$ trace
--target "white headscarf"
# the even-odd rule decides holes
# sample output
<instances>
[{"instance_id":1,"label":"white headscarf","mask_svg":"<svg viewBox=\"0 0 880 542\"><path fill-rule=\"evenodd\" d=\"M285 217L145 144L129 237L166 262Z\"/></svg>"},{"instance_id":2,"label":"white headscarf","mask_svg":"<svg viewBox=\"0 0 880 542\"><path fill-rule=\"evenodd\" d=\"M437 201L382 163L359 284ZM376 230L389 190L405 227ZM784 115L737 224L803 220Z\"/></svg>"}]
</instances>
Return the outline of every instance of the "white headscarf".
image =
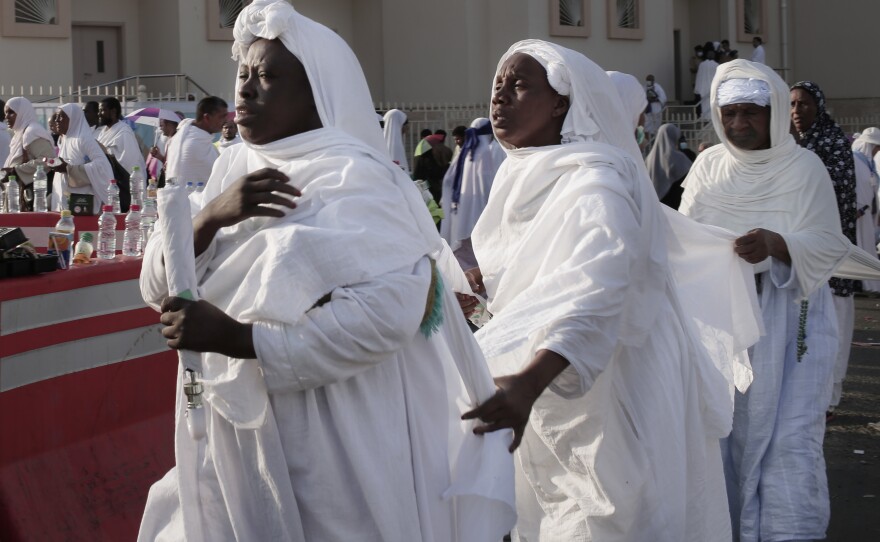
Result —
<instances>
[{"instance_id":1,"label":"white headscarf","mask_svg":"<svg viewBox=\"0 0 880 542\"><path fill-rule=\"evenodd\" d=\"M754 228L764 228L781 234L787 244L797 275L801 295L805 297L824 284L849 253L852 245L841 233L838 210L830 178L821 160L814 153L798 146L790 134L789 89L785 82L770 68L762 64L737 59L720 66L712 83L711 96L713 125L722 145L717 145L700 154L685 181L680 211L702 223L720 226L739 234L744 234ZM768 82L772 95L770 129L771 148L763 150L746 151L731 144L725 135L716 95L718 86L726 80L735 78L754 78ZM769 258L755 266L756 273L769 269Z\"/></svg>"},{"instance_id":2,"label":"white headscarf","mask_svg":"<svg viewBox=\"0 0 880 542\"><path fill-rule=\"evenodd\" d=\"M853 150L860 152L868 158L868 159L873 160L873 152L876 147L880 145L880 129L873 127L869 127L860 134L858 136L853 143Z\"/></svg>"},{"instance_id":3,"label":"white headscarf","mask_svg":"<svg viewBox=\"0 0 880 542\"><path fill-rule=\"evenodd\" d=\"M690 159L679 150L680 128L674 124L663 124L658 130L656 140L646 159L646 165L658 197L662 199L669 191L673 184L686 176L692 164Z\"/></svg>"},{"instance_id":4,"label":"white headscarf","mask_svg":"<svg viewBox=\"0 0 880 542\"><path fill-rule=\"evenodd\" d=\"M384 114L384 138L386 148L392 159L395 162L408 173L410 173L410 168L408 163L407 154L404 147L402 133L402 129L407 120L407 116L403 111L396 109L391 109Z\"/></svg>"},{"instance_id":5,"label":"white headscarf","mask_svg":"<svg viewBox=\"0 0 880 542\"><path fill-rule=\"evenodd\" d=\"M85 165L85 172L88 176L91 185L78 187L72 190L79 193L94 194L95 198L93 212L97 212L103 204L108 201L108 186L113 176L113 172L109 162L93 135L93 131L88 124L80 107L74 103L70 103L58 108L69 117L69 124L67 132L60 138L58 156L71 166L80 166ZM71 191L68 184L68 174L61 174L56 176L53 186L53 205L56 210L62 210L65 192Z\"/></svg>"},{"instance_id":6,"label":"white headscarf","mask_svg":"<svg viewBox=\"0 0 880 542\"><path fill-rule=\"evenodd\" d=\"M14 133L10 143L9 154L3 167L11 167L18 158L22 156L26 147L36 139L41 138L45 139L54 147L53 139L49 131L38 123L35 111L30 101L22 97L13 97L5 104L8 108L16 113L16 120L12 129Z\"/></svg>"},{"instance_id":7,"label":"white headscarf","mask_svg":"<svg viewBox=\"0 0 880 542\"><path fill-rule=\"evenodd\" d=\"M640 116L644 113L648 105L645 90L637 78L630 74L617 71L606 72L613 82L619 93L625 110L629 115L632 120L634 130L638 128Z\"/></svg>"}]
</instances>

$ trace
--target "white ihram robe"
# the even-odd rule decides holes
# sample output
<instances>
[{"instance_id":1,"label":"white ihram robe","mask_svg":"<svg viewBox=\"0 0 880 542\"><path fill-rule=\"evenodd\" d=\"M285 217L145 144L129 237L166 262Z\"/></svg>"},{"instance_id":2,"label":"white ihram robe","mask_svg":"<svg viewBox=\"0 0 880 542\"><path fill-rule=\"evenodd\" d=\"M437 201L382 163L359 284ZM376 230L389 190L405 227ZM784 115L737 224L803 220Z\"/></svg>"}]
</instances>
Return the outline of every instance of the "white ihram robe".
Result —
<instances>
[{"instance_id":1,"label":"white ihram robe","mask_svg":"<svg viewBox=\"0 0 880 542\"><path fill-rule=\"evenodd\" d=\"M112 126L103 128L98 135L98 142L102 144L109 154L112 154L123 167L130 173L135 166L140 167L140 171L145 173L146 169L145 159L134 133L124 120L119 120Z\"/></svg>"}]
</instances>

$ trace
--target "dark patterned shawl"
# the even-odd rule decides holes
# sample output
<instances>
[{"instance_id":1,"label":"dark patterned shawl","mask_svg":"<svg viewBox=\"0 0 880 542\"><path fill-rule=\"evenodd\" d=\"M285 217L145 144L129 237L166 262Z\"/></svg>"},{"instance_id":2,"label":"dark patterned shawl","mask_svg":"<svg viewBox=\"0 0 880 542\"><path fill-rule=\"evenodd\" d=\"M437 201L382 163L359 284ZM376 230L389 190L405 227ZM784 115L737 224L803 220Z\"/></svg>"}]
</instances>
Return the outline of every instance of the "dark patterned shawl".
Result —
<instances>
[{"instance_id":1,"label":"dark patterned shawl","mask_svg":"<svg viewBox=\"0 0 880 542\"><path fill-rule=\"evenodd\" d=\"M817 113L815 121L805 132L799 133L798 141L801 146L816 153L826 166L832 181L837 200L843 234L855 245L857 212L855 169L850 142L840 127L827 113L824 94L817 84L811 81L801 81L792 86L790 90L801 89L809 93L814 99L817 105ZM835 295L845 297L853 294L855 281L833 278L829 282Z\"/></svg>"}]
</instances>

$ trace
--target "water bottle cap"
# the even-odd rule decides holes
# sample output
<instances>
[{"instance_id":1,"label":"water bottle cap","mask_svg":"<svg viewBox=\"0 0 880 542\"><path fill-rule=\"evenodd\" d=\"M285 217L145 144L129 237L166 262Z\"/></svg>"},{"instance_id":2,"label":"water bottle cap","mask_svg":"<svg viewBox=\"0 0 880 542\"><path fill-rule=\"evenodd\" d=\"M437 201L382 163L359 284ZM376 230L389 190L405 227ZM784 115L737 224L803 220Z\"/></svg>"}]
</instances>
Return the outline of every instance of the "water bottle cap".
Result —
<instances>
[{"instance_id":1,"label":"water bottle cap","mask_svg":"<svg viewBox=\"0 0 880 542\"><path fill-rule=\"evenodd\" d=\"M110 182L110 184L117 184L117 180L113 179L111 179Z\"/></svg>"},{"instance_id":2,"label":"water bottle cap","mask_svg":"<svg viewBox=\"0 0 880 542\"><path fill-rule=\"evenodd\" d=\"M102 207L102 211L112 213L113 211L113 206L111 205L103 205Z\"/></svg>"},{"instance_id":3,"label":"water bottle cap","mask_svg":"<svg viewBox=\"0 0 880 542\"><path fill-rule=\"evenodd\" d=\"M205 183L200 181L196 183L198 184L197 185L201 186L205 185Z\"/></svg>"},{"instance_id":4,"label":"water bottle cap","mask_svg":"<svg viewBox=\"0 0 880 542\"><path fill-rule=\"evenodd\" d=\"M189 186L189 185L193 185L193 182L191 181L187 181L186 185Z\"/></svg>"},{"instance_id":5,"label":"water bottle cap","mask_svg":"<svg viewBox=\"0 0 880 542\"><path fill-rule=\"evenodd\" d=\"M133 173L135 171L139 171L140 169L140 167L138 166L134 166L132 169Z\"/></svg>"},{"instance_id":6,"label":"water bottle cap","mask_svg":"<svg viewBox=\"0 0 880 542\"><path fill-rule=\"evenodd\" d=\"M62 210L61 213L61 217L63 218L72 216L72 212L69 210Z\"/></svg>"},{"instance_id":7,"label":"water bottle cap","mask_svg":"<svg viewBox=\"0 0 880 542\"><path fill-rule=\"evenodd\" d=\"M136 204L131 204L130 207L130 211L140 211L141 207L140 205Z\"/></svg>"},{"instance_id":8,"label":"water bottle cap","mask_svg":"<svg viewBox=\"0 0 880 542\"><path fill-rule=\"evenodd\" d=\"M93 240L93 236L91 233L85 232L80 235L80 240L85 242L90 244Z\"/></svg>"}]
</instances>

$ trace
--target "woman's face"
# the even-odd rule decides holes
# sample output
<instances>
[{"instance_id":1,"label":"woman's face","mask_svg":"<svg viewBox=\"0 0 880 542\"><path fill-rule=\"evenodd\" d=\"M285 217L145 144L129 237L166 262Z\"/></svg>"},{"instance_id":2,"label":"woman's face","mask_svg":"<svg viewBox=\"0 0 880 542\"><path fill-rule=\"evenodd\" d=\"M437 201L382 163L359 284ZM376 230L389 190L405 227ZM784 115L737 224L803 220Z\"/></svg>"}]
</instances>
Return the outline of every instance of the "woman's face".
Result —
<instances>
[{"instance_id":1,"label":"woman's face","mask_svg":"<svg viewBox=\"0 0 880 542\"><path fill-rule=\"evenodd\" d=\"M57 127L57 133L61 135L65 135L69 129L70 120L68 116L65 112L58 110L55 115Z\"/></svg>"},{"instance_id":2,"label":"woman's face","mask_svg":"<svg viewBox=\"0 0 880 542\"><path fill-rule=\"evenodd\" d=\"M243 139L254 144L266 144L287 137L323 127L317 112L309 81L302 63L277 40L258 39L250 46L246 57L238 67L238 93L236 103L236 122Z\"/></svg>"},{"instance_id":3,"label":"woman's face","mask_svg":"<svg viewBox=\"0 0 880 542\"><path fill-rule=\"evenodd\" d=\"M801 88L796 88L790 92L790 102L792 121L797 131L802 133L808 130L815 121L818 113L818 106L816 101L810 93Z\"/></svg>"},{"instance_id":4,"label":"woman's face","mask_svg":"<svg viewBox=\"0 0 880 542\"><path fill-rule=\"evenodd\" d=\"M7 125L10 129L14 128L15 122L18 114L7 106L4 108L5 118Z\"/></svg>"},{"instance_id":5,"label":"woman's face","mask_svg":"<svg viewBox=\"0 0 880 542\"><path fill-rule=\"evenodd\" d=\"M568 97L560 96L548 83L546 72L540 63L529 55L516 53L506 60L496 76L491 106L491 120L496 136L502 141L517 148L560 144L561 139L561 126L568 111L569 103Z\"/></svg>"}]
</instances>

